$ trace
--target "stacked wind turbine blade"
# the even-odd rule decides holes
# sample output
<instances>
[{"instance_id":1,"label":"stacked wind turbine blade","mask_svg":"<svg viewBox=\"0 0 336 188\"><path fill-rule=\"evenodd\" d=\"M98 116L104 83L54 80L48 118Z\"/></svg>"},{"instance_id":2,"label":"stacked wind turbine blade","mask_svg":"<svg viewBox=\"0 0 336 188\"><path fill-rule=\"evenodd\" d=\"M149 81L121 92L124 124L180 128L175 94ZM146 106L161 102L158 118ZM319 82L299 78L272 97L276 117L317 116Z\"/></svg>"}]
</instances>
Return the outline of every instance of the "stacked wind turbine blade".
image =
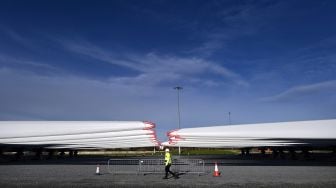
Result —
<instances>
[{"instance_id":1,"label":"stacked wind turbine blade","mask_svg":"<svg viewBox=\"0 0 336 188\"><path fill-rule=\"evenodd\" d=\"M41 146L47 148L120 148L143 147L151 147L160 145L155 132L155 124L150 122L132 121L1 121L0 126L1 130L0 135L0 144L6 145Z\"/></svg>"},{"instance_id":2,"label":"stacked wind turbine blade","mask_svg":"<svg viewBox=\"0 0 336 188\"><path fill-rule=\"evenodd\" d=\"M167 135L169 138L168 142L163 142L162 145L176 147L178 146L183 147L202 147L225 148L263 147L272 146L291 146L314 145L319 146L336 145L336 119L332 120L323 120L307 121L287 122L273 123L253 124L226 126L201 127L197 128L187 128L168 132Z\"/></svg>"}]
</instances>

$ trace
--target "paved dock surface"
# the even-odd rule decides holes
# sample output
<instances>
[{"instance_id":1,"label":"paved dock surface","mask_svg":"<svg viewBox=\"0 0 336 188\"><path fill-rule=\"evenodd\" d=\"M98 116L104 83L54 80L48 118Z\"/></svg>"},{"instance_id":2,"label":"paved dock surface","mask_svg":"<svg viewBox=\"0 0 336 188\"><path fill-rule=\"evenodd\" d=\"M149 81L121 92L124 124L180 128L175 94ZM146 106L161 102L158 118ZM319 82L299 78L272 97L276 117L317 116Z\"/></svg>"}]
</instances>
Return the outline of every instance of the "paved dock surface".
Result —
<instances>
[{"instance_id":1,"label":"paved dock surface","mask_svg":"<svg viewBox=\"0 0 336 188\"><path fill-rule=\"evenodd\" d=\"M262 165L263 161L257 160L257 164L254 160L221 159L219 169L222 173L220 177L213 177L212 174L214 167L209 160L205 168L207 173L202 175L192 174L181 174L179 179L171 178L167 180L162 179L163 174L150 174L144 175L142 174L116 175L108 173L105 158L96 159L78 160L51 161L37 162L18 162L2 163L0 166L0 187L162 187L260 187L336 187L336 167L333 162L299 161L286 163L284 160L284 165L280 165L282 162L269 160L264 162L267 165ZM97 163L100 163L100 171L102 175L95 175Z\"/></svg>"}]
</instances>

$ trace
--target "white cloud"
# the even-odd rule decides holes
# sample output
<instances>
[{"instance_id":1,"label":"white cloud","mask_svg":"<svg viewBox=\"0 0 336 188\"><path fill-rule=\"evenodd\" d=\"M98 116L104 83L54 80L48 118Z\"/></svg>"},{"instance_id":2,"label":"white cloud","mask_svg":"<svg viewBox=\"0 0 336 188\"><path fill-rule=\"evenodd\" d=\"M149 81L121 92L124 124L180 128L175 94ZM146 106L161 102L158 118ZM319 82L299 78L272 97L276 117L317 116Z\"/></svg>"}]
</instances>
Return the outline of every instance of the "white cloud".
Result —
<instances>
[{"instance_id":1,"label":"white cloud","mask_svg":"<svg viewBox=\"0 0 336 188\"><path fill-rule=\"evenodd\" d=\"M61 71L61 70L51 65L45 63L28 60L23 59L9 56L5 55L0 53L0 64L6 65L8 66L12 65L16 65L23 66L23 65L28 66L34 68L39 68L52 71Z\"/></svg>"},{"instance_id":2,"label":"white cloud","mask_svg":"<svg viewBox=\"0 0 336 188\"><path fill-rule=\"evenodd\" d=\"M229 82L243 86L247 86L249 84L240 75L228 69L213 62L198 58L195 57L187 58L165 55L160 55L153 53L149 53L145 55L129 54L116 54L108 50L96 46L87 42L79 42L79 43L67 41L61 41L65 48L72 52L87 56L96 60L97 60L140 72L137 76L131 77L124 77L112 79L118 81L126 81L129 83L133 81L137 84L139 80L145 81L142 83L154 83L158 84L162 82L176 82L180 81L189 82L195 78L199 77L203 74L208 74L219 75L225 83ZM215 82L209 78L204 78L204 85L209 85L206 83Z\"/></svg>"},{"instance_id":3,"label":"white cloud","mask_svg":"<svg viewBox=\"0 0 336 188\"><path fill-rule=\"evenodd\" d=\"M28 39L28 38L21 34L17 32L6 26L2 25L0 25L0 31L1 31L6 35L12 40L23 46L31 49L35 48L34 42Z\"/></svg>"},{"instance_id":4,"label":"white cloud","mask_svg":"<svg viewBox=\"0 0 336 188\"><path fill-rule=\"evenodd\" d=\"M294 99L298 99L301 97L311 94L315 94L322 91L324 92L327 91L336 91L336 80L330 80L332 81L327 81L313 84L300 86L294 87L287 90L279 94L273 96L262 98L261 101L268 102L273 102L287 100Z\"/></svg>"},{"instance_id":5,"label":"white cloud","mask_svg":"<svg viewBox=\"0 0 336 188\"><path fill-rule=\"evenodd\" d=\"M277 18L283 16L283 12L286 11L290 3L283 1L260 1L252 3L250 2L238 3L233 6L228 5L225 1L213 3L217 10L219 6L221 10L217 12L215 17L213 18L217 25L209 27L204 22L200 22L194 30L198 34L196 38L200 38L204 40L200 45L191 50L187 51L187 53L201 55L204 57L209 57L218 52L222 53L230 50L230 45L235 43L235 41L241 37L256 35L269 26L273 27ZM203 32L199 32L200 29Z\"/></svg>"},{"instance_id":6,"label":"white cloud","mask_svg":"<svg viewBox=\"0 0 336 188\"><path fill-rule=\"evenodd\" d=\"M0 99L1 104L0 109L1 119L6 119L5 114L15 114L18 116L28 117L30 115L35 118L48 119L77 119L93 119L101 117L105 118L110 117L113 119L120 119L124 118L133 111L135 113L129 118L146 117L151 110L145 111L141 109L146 107L147 97L153 97L153 88L141 86L136 86L130 87L127 85L95 80L86 78L67 75L61 75L45 76L31 72L18 70L7 68L0 68L0 84L1 88ZM140 98L144 100L137 100ZM129 113L125 112L127 109ZM158 89L156 92L160 92Z\"/></svg>"}]
</instances>

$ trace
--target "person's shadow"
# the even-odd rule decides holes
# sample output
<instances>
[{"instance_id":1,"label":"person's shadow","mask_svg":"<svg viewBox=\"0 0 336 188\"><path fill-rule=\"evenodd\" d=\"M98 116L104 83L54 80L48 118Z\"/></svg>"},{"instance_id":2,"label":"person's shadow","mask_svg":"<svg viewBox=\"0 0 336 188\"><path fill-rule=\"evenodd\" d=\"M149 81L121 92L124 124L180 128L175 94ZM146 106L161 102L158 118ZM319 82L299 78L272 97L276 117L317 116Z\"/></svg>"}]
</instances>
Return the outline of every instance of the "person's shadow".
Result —
<instances>
[{"instance_id":1,"label":"person's shadow","mask_svg":"<svg viewBox=\"0 0 336 188\"><path fill-rule=\"evenodd\" d=\"M170 179L172 178L179 179L181 175L182 175L182 176L186 174L186 172L174 172L175 176L172 176L167 179Z\"/></svg>"}]
</instances>

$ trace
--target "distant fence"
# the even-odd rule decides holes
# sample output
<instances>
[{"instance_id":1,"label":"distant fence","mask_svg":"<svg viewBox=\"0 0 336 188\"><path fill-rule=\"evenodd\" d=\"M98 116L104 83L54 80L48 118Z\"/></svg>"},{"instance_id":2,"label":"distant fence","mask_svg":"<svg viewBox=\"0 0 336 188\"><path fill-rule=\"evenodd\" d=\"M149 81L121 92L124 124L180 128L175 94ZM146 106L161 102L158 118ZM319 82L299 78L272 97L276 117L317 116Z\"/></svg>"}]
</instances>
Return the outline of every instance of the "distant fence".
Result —
<instances>
[{"instance_id":1,"label":"distant fence","mask_svg":"<svg viewBox=\"0 0 336 188\"><path fill-rule=\"evenodd\" d=\"M164 168L165 168L163 159L108 159L108 172L112 174L148 174L163 173L165 172ZM179 173L193 173L199 175L205 173L204 160L200 159L174 159L172 162L171 171Z\"/></svg>"},{"instance_id":2,"label":"distant fence","mask_svg":"<svg viewBox=\"0 0 336 188\"><path fill-rule=\"evenodd\" d=\"M139 160L137 159L109 159L108 162L108 172L114 174L138 174L139 172Z\"/></svg>"}]
</instances>

